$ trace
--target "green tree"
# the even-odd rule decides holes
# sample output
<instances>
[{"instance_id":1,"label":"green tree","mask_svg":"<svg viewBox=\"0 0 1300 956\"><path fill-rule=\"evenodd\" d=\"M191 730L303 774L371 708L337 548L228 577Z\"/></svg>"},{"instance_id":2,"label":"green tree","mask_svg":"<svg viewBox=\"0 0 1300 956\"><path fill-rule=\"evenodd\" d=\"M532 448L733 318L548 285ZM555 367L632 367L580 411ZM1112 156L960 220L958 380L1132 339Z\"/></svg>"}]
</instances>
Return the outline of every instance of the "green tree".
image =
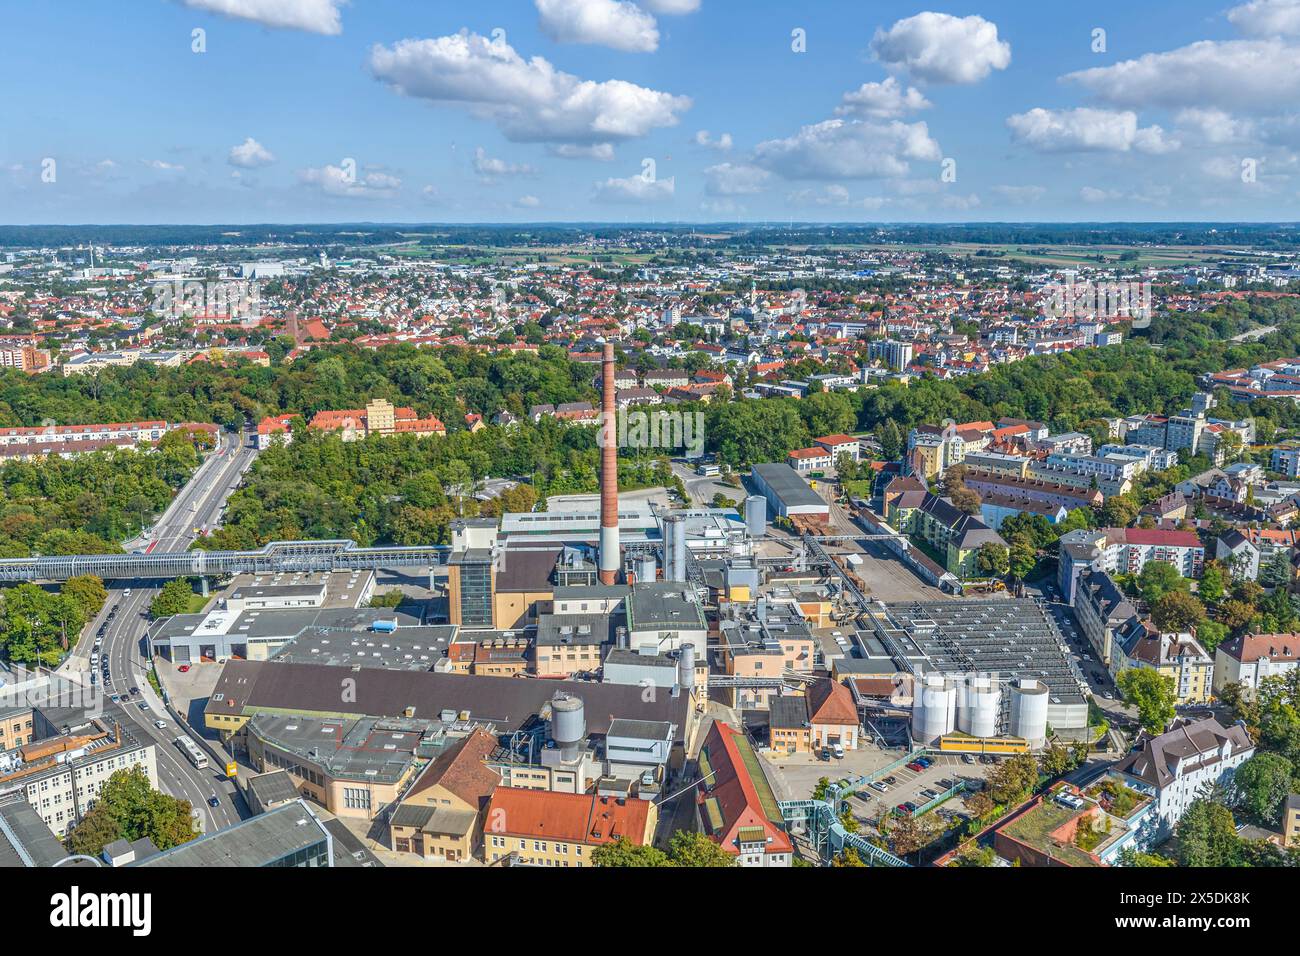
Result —
<instances>
[{"instance_id":1,"label":"green tree","mask_svg":"<svg viewBox=\"0 0 1300 956\"><path fill-rule=\"evenodd\" d=\"M1154 604L1151 609L1151 619L1163 633L1175 632L1179 633L1188 632L1197 627L1206 617L1205 607L1197 598L1185 591L1175 590L1163 594Z\"/></svg>"},{"instance_id":2,"label":"green tree","mask_svg":"<svg viewBox=\"0 0 1300 956\"><path fill-rule=\"evenodd\" d=\"M620 837L615 841L596 847L591 853L592 865L599 867L666 867L671 865L667 855L653 846L634 844L625 837Z\"/></svg>"},{"instance_id":3,"label":"green tree","mask_svg":"<svg viewBox=\"0 0 1300 956\"><path fill-rule=\"evenodd\" d=\"M1037 563L1037 553L1032 543L1022 536L1014 536L1010 544L1008 562L1008 572L1013 579L1023 580L1032 573Z\"/></svg>"},{"instance_id":4,"label":"green tree","mask_svg":"<svg viewBox=\"0 0 1300 956\"><path fill-rule=\"evenodd\" d=\"M1198 586L1198 595L1203 602L1213 605L1219 602L1226 593L1225 577L1222 567L1216 562L1212 561L1205 564Z\"/></svg>"},{"instance_id":5,"label":"green tree","mask_svg":"<svg viewBox=\"0 0 1300 956\"><path fill-rule=\"evenodd\" d=\"M139 767L114 772L103 785L94 806L81 823L69 833L67 844L73 852L97 855L107 843L117 839L132 841L147 837L162 851L195 839L190 803L167 795L151 787L147 774Z\"/></svg>"},{"instance_id":6,"label":"green tree","mask_svg":"<svg viewBox=\"0 0 1300 956\"><path fill-rule=\"evenodd\" d=\"M1031 754L1016 754L1000 762L988 775L986 788L989 796L995 803L1011 805L1021 802L1030 795L1037 786L1040 778L1040 769L1038 761Z\"/></svg>"},{"instance_id":7,"label":"green tree","mask_svg":"<svg viewBox=\"0 0 1300 956\"><path fill-rule=\"evenodd\" d=\"M61 588L61 593L75 601L81 611L83 619L89 621L99 613L107 599L107 592L101 579L92 575L79 575L66 580Z\"/></svg>"},{"instance_id":8,"label":"green tree","mask_svg":"<svg viewBox=\"0 0 1300 956\"><path fill-rule=\"evenodd\" d=\"M981 575L989 577L1003 577L1009 572L1010 559L1009 550L1006 546L991 542L987 542L980 547L976 554L976 569Z\"/></svg>"},{"instance_id":9,"label":"green tree","mask_svg":"<svg viewBox=\"0 0 1300 956\"><path fill-rule=\"evenodd\" d=\"M736 858L702 833L679 830L670 839L668 855L673 865L685 867L735 867Z\"/></svg>"},{"instance_id":10,"label":"green tree","mask_svg":"<svg viewBox=\"0 0 1300 956\"><path fill-rule=\"evenodd\" d=\"M1233 777L1232 786L1242 807L1252 816L1266 826L1274 826L1279 823L1283 804L1293 788L1293 766L1290 760L1278 754L1259 752L1238 767Z\"/></svg>"},{"instance_id":11,"label":"green tree","mask_svg":"<svg viewBox=\"0 0 1300 956\"><path fill-rule=\"evenodd\" d=\"M151 614L156 618L188 613L193 593L193 589L189 580L185 578L178 578L166 583L152 601L150 607Z\"/></svg>"},{"instance_id":12,"label":"green tree","mask_svg":"<svg viewBox=\"0 0 1300 956\"><path fill-rule=\"evenodd\" d=\"M1166 594L1175 591L1189 590L1190 585L1173 565L1166 561L1146 561L1137 579L1138 589L1143 599L1149 604L1153 604Z\"/></svg>"},{"instance_id":13,"label":"green tree","mask_svg":"<svg viewBox=\"0 0 1300 956\"><path fill-rule=\"evenodd\" d=\"M1116 685L1126 703L1137 709L1141 726L1150 733L1155 734L1162 732L1175 715L1176 690L1173 678L1163 675L1149 668L1133 667L1121 671L1116 681Z\"/></svg>"},{"instance_id":14,"label":"green tree","mask_svg":"<svg viewBox=\"0 0 1300 956\"><path fill-rule=\"evenodd\" d=\"M1172 867L1176 865L1174 861L1165 857L1128 848L1121 852L1121 865L1132 867Z\"/></svg>"},{"instance_id":15,"label":"green tree","mask_svg":"<svg viewBox=\"0 0 1300 956\"><path fill-rule=\"evenodd\" d=\"M1240 841L1236 834L1233 816L1227 808L1207 798L1198 798L1191 803L1180 819L1175 830L1180 865L1191 867L1222 867L1236 865L1240 856Z\"/></svg>"}]
</instances>

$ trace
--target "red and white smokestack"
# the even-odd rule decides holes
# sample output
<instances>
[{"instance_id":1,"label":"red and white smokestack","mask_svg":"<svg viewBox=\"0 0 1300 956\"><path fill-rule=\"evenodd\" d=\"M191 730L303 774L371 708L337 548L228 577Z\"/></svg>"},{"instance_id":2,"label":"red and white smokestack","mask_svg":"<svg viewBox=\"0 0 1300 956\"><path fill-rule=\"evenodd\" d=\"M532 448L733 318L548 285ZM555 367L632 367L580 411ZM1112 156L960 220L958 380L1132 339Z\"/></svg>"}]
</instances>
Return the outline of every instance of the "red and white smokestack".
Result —
<instances>
[{"instance_id":1,"label":"red and white smokestack","mask_svg":"<svg viewBox=\"0 0 1300 956\"><path fill-rule=\"evenodd\" d=\"M602 375L601 480L601 513L599 571L599 579L602 584L615 585L621 562L618 517L617 464L616 390L616 370L613 344L605 343L603 353Z\"/></svg>"}]
</instances>

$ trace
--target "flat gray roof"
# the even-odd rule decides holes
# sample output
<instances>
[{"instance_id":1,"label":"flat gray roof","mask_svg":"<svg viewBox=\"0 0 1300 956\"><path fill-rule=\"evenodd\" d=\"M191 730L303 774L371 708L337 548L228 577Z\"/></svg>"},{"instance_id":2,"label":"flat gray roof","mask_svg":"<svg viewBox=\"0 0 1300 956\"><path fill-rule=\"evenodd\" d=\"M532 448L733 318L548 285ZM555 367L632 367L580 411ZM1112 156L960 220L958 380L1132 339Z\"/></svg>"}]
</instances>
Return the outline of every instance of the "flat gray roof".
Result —
<instances>
[{"instance_id":1,"label":"flat gray roof","mask_svg":"<svg viewBox=\"0 0 1300 956\"><path fill-rule=\"evenodd\" d=\"M827 507L826 502L815 493L808 484L795 470L785 463L759 463L752 466L752 473L761 480L763 486L779 497L786 506L801 506L814 505Z\"/></svg>"},{"instance_id":2,"label":"flat gray roof","mask_svg":"<svg viewBox=\"0 0 1300 956\"><path fill-rule=\"evenodd\" d=\"M219 830L146 859L129 865L145 867L254 867L267 865L299 851L307 850L326 841L328 832L300 798L299 800L250 818L223 830Z\"/></svg>"}]
</instances>

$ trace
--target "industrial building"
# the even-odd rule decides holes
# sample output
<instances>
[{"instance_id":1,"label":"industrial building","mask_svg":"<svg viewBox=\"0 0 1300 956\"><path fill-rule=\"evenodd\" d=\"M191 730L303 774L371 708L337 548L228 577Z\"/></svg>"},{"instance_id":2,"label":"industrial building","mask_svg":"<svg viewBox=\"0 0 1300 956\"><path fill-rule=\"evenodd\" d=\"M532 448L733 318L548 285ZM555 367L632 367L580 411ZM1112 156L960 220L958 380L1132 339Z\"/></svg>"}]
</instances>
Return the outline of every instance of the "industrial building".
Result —
<instances>
[{"instance_id":1,"label":"industrial building","mask_svg":"<svg viewBox=\"0 0 1300 956\"><path fill-rule=\"evenodd\" d=\"M798 516L824 520L829 519L829 504L817 495L803 478L795 470L785 463L758 463L752 467L752 479L756 492L767 500L770 515L789 519Z\"/></svg>"},{"instance_id":2,"label":"industrial building","mask_svg":"<svg viewBox=\"0 0 1300 956\"><path fill-rule=\"evenodd\" d=\"M906 671L917 679L911 732L918 743L947 744L947 749L981 749L980 740L1010 737L1030 748L1042 745L1047 725L1062 733L1082 732L1088 725L1088 708L1082 676L1068 656L1062 635L1049 615L1032 600L922 602L877 605L871 616L873 629L858 634L853 657L836 665L847 673L882 675Z\"/></svg>"}]
</instances>

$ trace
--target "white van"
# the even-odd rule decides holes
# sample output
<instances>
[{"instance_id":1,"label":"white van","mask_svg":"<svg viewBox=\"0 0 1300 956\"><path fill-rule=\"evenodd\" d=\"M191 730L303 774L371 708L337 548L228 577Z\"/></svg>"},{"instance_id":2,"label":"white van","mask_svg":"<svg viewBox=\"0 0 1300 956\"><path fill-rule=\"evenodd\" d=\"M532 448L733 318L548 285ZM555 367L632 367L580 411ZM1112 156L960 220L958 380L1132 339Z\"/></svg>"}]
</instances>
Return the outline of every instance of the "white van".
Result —
<instances>
[{"instance_id":1,"label":"white van","mask_svg":"<svg viewBox=\"0 0 1300 956\"><path fill-rule=\"evenodd\" d=\"M845 754L842 744L836 742L831 745L831 748L833 756L838 759L842 759Z\"/></svg>"}]
</instances>

